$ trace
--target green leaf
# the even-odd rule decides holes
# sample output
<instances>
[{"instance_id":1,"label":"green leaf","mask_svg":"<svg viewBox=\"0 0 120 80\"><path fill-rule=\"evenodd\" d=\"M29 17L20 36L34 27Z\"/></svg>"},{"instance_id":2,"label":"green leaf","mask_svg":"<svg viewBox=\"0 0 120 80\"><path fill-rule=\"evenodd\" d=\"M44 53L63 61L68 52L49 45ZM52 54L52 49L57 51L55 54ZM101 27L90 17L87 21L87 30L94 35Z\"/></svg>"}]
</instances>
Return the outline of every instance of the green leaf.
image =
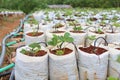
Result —
<instances>
[{"instance_id":1,"label":"green leaf","mask_svg":"<svg viewBox=\"0 0 120 80\"><path fill-rule=\"evenodd\" d=\"M54 35L53 36L52 40L47 43L50 45L55 46L60 42L58 38L60 36Z\"/></svg>"},{"instance_id":2,"label":"green leaf","mask_svg":"<svg viewBox=\"0 0 120 80\"><path fill-rule=\"evenodd\" d=\"M102 33L102 31L99 27L97 31L98 33Z\"/></svg>"},{"instance_id":3,"label":"green leaf","mask_svg":"<svg viewBox=\"0 0 120 80\"><path fill-rule=\"evenodd\" d=\"M62 50L57 50L56 53L58 55L63 55L64 53L64 51Z\"/></svg>"},{"instance_id":4,"label":"green leaf","mask_svg":"<svg viewBox=\"0 0 120 80\"><path fill-rule=\"evenodd\" d=\"M120 23L114 23L113 26L118 27L120 27Z\"/></svg>"},{"instance_id":5,"label":"green leaf","mask_svg":"<svg viewBox=\"0 0 120 80\"><path fill-rule=\"evenodd\" d=\"M95 40L96 38L96 36L94 35L92 36L88 36L86 37L90 40Z\"/></svg>"},{"instance_id":6,"label":"green leaf","mask_svg":"<svg viewBox=\"0 0 120 80\"><path fill-rule=\"evenodd\" d=\"M71 36L70 38L70 33L66 32L64 35L64 42L69 42L70 43L74 41L74 40Z\"/></svg>"},{"instance_id":7,"label":"green leaf","mask_svg":"<svg viewBox=\"0 0 120 80\"><path fill-rule=\"evenodd\" d=\"M76 31L80 31L84 29L80 26L78 27L76 27L72 28Z\"/></svg>"},{"instance_id":8,"label":"green leaf","mask_svg":"<svg viewBox=\"0 0 120 80\"><path fill-rule=\"evenodd\" d=\"M38 48L40 51L41 47L38 43L33 43L28 46L33 49Z\"/></svg>"},{"instance_id":9,"label":"green leaf","mask_svg":"<svg viewBox=\"0 0 120 80\"><path fill-rule=\"evenodd\" d=\"M119 63L120 63L120 55L118 56L116 61Z\"/></svg>"},{"instance_id":10,"label":"green leaf","mask_svg":"<svg viewBox=\"0 0 120 80\"><path fill-rule=\"evenodd\" d=\"M24 49L23 49L19 52L25 54L26 54L27 51Z\"/></svg>"},{"instance_id":11,"label":"green leaf","mask_svg":"<svg viewBox=\"0 0 120 80\"><path fill-rule=\"evenodd\" d=\"M119 79L111 76L110 77L109 76L107 80L119 80Z\"/></svg>"}]
</instances>

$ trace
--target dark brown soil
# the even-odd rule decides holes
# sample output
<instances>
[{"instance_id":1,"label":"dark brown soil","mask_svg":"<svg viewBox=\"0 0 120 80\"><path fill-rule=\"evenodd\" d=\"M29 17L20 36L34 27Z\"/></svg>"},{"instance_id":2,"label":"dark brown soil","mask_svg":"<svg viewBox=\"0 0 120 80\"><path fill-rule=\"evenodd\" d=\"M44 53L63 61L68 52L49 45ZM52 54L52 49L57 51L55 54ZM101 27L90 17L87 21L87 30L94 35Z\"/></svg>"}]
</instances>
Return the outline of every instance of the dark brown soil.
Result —
<instances>
[{"instance_id":1,"label":"dark brown soil","mask_svg":"<svg viewBox=\"0 0 120 80\"><path fill-rule=\"evenodd\" d=\"M66 31L54 31L51 33L64 33Z\"/></svg>"},{"instance_id":2,"label":"dark brown soil","mask_svg":"<svg viewBox=\"0 0 120 80\"><path fill-rule=\"evenodd\" d=\"M70 54L73 50L72 50L68 48L64 48L60 49L50 50L51 53L56 55L56 51L59 50L63 50L64 52L63 56L64 55Z\"/></svg>"},{"instance_id":3,"label":"dark brown soil","mask_svg":"<svg viewBox=\"0 0 120 80\"><path fill-rule=\"evenodd\" d=\"M120 48L115 48L118 50L120 50Z\"/></svg>"},{"instance_id":4,"label":"dark brown soil","mask_svg":"<svg viewBox=\"0 0 120 80\"><path fill-rule=\"evenodd\" d=\"M29 36L33 36L34 37L39 36L43 34L43 32L33 33L35 32L31 32L26 34Z\"/></svg>"},{"instance_id":5,"label":"dark brown soil","mask_svg":"<svg viewBox=\"0 0 120 80\"><path fill-rule=\"evenodd\" d=\"M68 19L65 21L76 21L73 19Z\"/></svg>"},{"instance_id":6,"label":"dark brown soil","mask_svg":"<svg viewBox=\"0 0 120 80\"><path fill-rule=\"evenodd\" d=\"M113 33L117 33L119 32L114 32L110 31L112 32L105 31L108 33L115 34Z\"/></svg>"},{"instance_id":7,"label":"dark brown soil","mask_svg":"<svg viewBox=\"0 0 120 80\"><path fill-rule=\"evenodd\" d=\"M81 17L81 15L79 14L74 14L76 15L74 16Z\"/></svg>"},{"instance_id":8,"label":"dark brown soil","mask_svg":"<svg viewBox=\"0 0 120 80\"><path fill-rule=\"evenodd\" d=\"M71 31L69 32L76 33L86 33L83 31Z\"/></svg>"},{"instance_id":9,"label":"dark brown soil","mask_svg":"<svg viewBox=\"0 0 120 80\"><path fill-rule=\"evenodd\" d=\"M64 18L54 18L57 20L64 20Z\"/></svg>"},{"instance_id":10,"label":"dark brown soil","mask_svg":"<svg viewBox=\"0 0 120 80\"><path fill-rule=\"evenodd\" d=\"M36 53L35 54L31 53L28 51L28 53L26 53L26 55L31 56L35 56L36 57L40 56L44 56L47 52L43 50L41 50Z\"/></svg>"},{"instance_id":11,"label":"dark brown soil","mask_svg":"<svg viewBox=\"0 0 120 80\"><path fill-rule=\"evenodd\" d=\"M91 21L96 21L98 19L96 18L90 18Z\"/></svg>"},{"instance_id":12,"label":"dark brown soil","mask_svg":"<svg viewBox=\"0 0 120 80\"><path fill-rule=\"evenodd\" d=\"M53 28L60 28L65 26L61 24L59 25L51 27Z\"/></svg>"},{"instance_id":13,"label":"dark brown soil","mask_svg":"<svg viewBox=\"0 0 120 80\"><path fill-rule=\"evenodd\" d=\"M97 34L104 34L104 32L100 32L94 31L89 31Z\"/></svg>"},{"instance_id":14,"label":"dark brown soil","mask_svg":"<svg viewBox=\"0 0 120 80\"><path fill-rule=\"evenodd\" d=\"M84 47L79 47L79 49L90 54L93 54L100 55L107 51L106 49L98 47L90 46L89 47L83 48Z\"/></svg>"}]
</instances>

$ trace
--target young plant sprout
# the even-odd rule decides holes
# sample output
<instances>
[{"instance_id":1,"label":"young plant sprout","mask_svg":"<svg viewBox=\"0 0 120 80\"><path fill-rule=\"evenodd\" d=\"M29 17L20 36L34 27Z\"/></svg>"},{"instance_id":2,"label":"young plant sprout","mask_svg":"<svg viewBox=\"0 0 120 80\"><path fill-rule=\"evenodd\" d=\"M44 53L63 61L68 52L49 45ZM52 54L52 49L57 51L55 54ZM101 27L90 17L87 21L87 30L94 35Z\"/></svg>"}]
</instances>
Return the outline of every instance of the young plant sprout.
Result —
<instances>
[{"instance_id":1,"label":"young plant sprout","mask_svg":"<svg viewBox=\"0 0 120 80\"><path fill-rule=\"evenodd\" d=\"M53 27L55 31L58 31L58 28L60 28L64 26L64 25L60 23L56 23Z\"/></svg>"},{"instance_id":2,"label":"young plant sprout","mask_svg":"<svg viewBox=\"0 0 120 80\"><path fill-rule=\"evenodd\" d=\"M63 48L62 45L66 42L71 43L75 40L70 36L70 34L66 32L63 36L61 36L53 35L53 36L52 40L48 42L48 44L53 46L57 46L58 50L57 48L56 54L59 55L63 55L64 53L65 45ZM62 51L62 49L63 49L63 50Z\"/></svg>"},{"instance_id":3,"label":"young plant sprout","mask_svg":"<svg viewBox=\"0 0 120 80\"><path fill-rule=\"evenodd\" d=\"M41 46L37 43L32 43L31 45L30 43L28 50L24 49L23 48L20 52L24 54L32 56L36 56L37 52L41 50Z\"/></svg>"},{"instance_id":4,"label":"young plant sprout","mask_svg":"<svg viewBox=\"0 0 120 80\"><path fill-rule=\"evenodd\" d=\"M97 31L100 35L101 34L104 32L99 28L98 27Z\"/></svg>"},{"instance_id":5,"label":"young plant sprout","mask_svg":"<svg viewBox=\"0 0 120 80\"><path fill-rule=\"evenodd\" d=\"M80 26L72 28L75 30L73 31L80 31L84 29Z\"/></svg>"},{"instance_id":6,"label":"young plant sprout","mask_svg":"<svg viewBox=\"0 0 120 80\"><path fill-rule=\"evenodd\" d=\"M113 26L118 27L120 27L120 23L113 23Z\"/></svg>"},{"instance_id":7,"label":"young plant sprout","mask_svg":"<svg viewBox=\"0 0 120 80\"><path fill-rule=\"evenodd\" d=\"M31 28L33 26L33 24L38 25L35 29L35 27L32 28L33 30L32 35L35 36L38 34L39 28L39 22L34 19L35 18L30 18L27 22L31 24Z\"/></svg>"}]
</instances>

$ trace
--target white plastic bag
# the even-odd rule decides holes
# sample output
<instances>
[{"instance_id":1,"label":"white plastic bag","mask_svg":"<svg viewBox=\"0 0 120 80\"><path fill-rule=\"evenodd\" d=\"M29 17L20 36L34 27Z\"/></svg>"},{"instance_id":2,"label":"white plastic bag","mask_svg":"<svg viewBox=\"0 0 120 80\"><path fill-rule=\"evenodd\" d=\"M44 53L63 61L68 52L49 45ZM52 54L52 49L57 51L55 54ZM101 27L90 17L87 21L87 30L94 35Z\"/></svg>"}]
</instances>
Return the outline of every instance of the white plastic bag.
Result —
<instances>
[{"instance_id":1,"label":"white plastic bag","mask_svg":"<svg viewBox=\"0 0 120 80\"><path fill-rule=\"evenodd\" d=\"M114 78L119 78L120 76L120 63L119 63L116 61L118 57L119 55L120 57L120 50L115 49L113 48L108 49L110 50L110 58L109 63L110 61L109 68L109 76L116 77Z\"/></svg>"},{"instance_id":2,"label":"white plastic bag","mask_svg":"<svg viewBox=\"0 0 120 80\"><path fill-rule=\"evenodd\" d=\"M53 53L49 53L49 68L50 76L50 80L79 80L77 67L75 54L75 50L73 50L72 53L65 55L60 56L52 54Z\"/></svg>"},{"instance_id":3,"label":"white plastic bag","mask_svg":"<svg viewBox=\"0 0 120 80\"><path fill-rule=\"evenodd\" d=\"M45 56L38 57L34 57L25 55L21 53L20 54L21 49L25 48L24 49L28 47L22 47L23 48L19 48L18 47L17 52L15 63L16 63L15 66L15 80L48 80L48 54L43 55ZM45 50L46 51L43 47L42 50Z\"/></svg>"},{"instance_id":4,"label":"white plastic bag","mask_svg":"<svg viewBox=\"0 0 120 80\"><path fill-rule=\"evenodd\" d=\"M25 35L25 45L28 45L35 42L45 42L45 34L43 33L42 35L38 36L33 36L35 37L31 36L29 36L26 34L33 31L28 31ZM39 31L42 32L44 31Z\"/></svg>"},{"instance_id":5,"label":"white plastic bag","mask_svg":"<svg viewBox=\"0 0 120 80\"><path fill-rule=\"evenodd\" d=\"M74 42L76 45L84 45L85 38L87 34L88 33L76 33L70 32L71 36L72 38L73 36Z\"/></svg>"},{"instance_id":6,"label":"white plastic bag","mask_svg":"<svg viewBox=\"0 0 120 80\"><path fill-rule=\"evenodd\" d=\"M100 55L99 54L99 58L98 56L94 54L90 54L82 51L79 49L78 50L78 56L79 54L78 63L79 69L80 73L79 71L80 80L88 80L86 79L91 80L106 80L107 76L107 72L108 62L108 56L109 52L108 51Z\"/></svg>"},{"instance_id":7,"label":"white plastic bag","mask_svg":"<svg viewBox=\"0 0 120 80\"><path fill-rule=\"evenodd\" d=\"M118 32L114 33L106 33L106 37L107 35L106 39L108 43L116 42L120 42L120 33Z\"/></svg>"}]
</instances>

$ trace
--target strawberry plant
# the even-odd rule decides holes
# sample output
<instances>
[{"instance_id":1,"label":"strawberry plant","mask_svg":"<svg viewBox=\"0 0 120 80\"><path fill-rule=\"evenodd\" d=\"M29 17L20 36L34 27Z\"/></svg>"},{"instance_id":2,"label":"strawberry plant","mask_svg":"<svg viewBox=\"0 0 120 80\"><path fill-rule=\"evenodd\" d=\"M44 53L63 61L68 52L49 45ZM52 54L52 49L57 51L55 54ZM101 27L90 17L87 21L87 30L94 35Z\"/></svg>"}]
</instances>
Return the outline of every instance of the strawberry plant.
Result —
<instances>
[{"instance_id":1,"label":"strawberry plant","mask_svg":"<svg viewBox=\"0 0 120 80\"><path fill-rule=\"evenodd\" d=\"M33 43L28 46L30 47L26 49L22 49L20 52L27 55L34 56L35 56L37 52L41 50L41 46L37 43ZM28 50L27 51L27 49L28 49Z\"/></svg>"},{"instance_id":2,"label":"strawberry plant","mask_svg":"<svg viewBox=\"0 0 120 80\"><path fill-rule=\"evenodd\" d=\"M99 27L97 30L97 33L102 34L103 32Z\"/></svg>"},{"instance_id":3,"label":"strawberry plant","mask_svg":"<svg viewBox=\"0 0 120 80\"><path fill-rule=\"evenodd\" d=\"M65 46L63 48L62 45L66 42L71 43L75 40L70 36L70 34L66 32L63 36L61 36L53 35L53 36L52 40L48 42L48 44L53 46L57 46L58 50L57 48L56 54L59 55L63 55L64 54L64 50ZM62 51L62 49L63 49L63 50Z\"/></svg>"},{"instance_id":4,"label":"strawberry plant","mask_svg":"<svg viewBox=\"0 0 120 80\"><path fill-rule=\"evenodd\" d=\"M80 26L72 28L75 30L73 31L80 31L84 29Z\"/></svg>"}]
</instances>

